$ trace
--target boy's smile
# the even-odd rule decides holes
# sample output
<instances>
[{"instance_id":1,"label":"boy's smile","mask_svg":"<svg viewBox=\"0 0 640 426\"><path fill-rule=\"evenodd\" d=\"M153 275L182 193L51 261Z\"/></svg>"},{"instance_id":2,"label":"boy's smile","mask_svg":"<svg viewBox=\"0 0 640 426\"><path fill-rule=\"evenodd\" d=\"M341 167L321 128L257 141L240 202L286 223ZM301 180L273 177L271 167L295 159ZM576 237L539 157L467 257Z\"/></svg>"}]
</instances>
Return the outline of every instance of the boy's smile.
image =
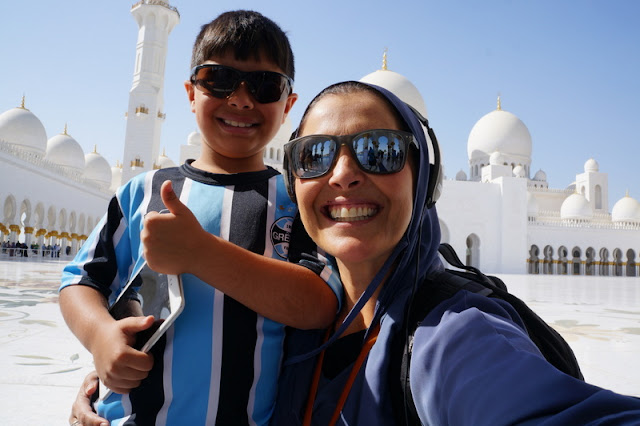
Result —
<instances>
[{"instance_id":1,"label":"boy's smile","mask_svg":"<svg viewBox=\"0 0 640 426\"><path fill-rule=\"evenodd\" d=\"M263 155L264 147L273 139L297 99L297 94L293 93L275 102L259 103L250 92L246 82L242 81L227 98L219 98L188 81L184 83L191 103L192 112L196 113L196 121L202 135L202 152L200 158L193 163L195 167L215 173L234 173L264 170ZM270 71L282 73L278 66L269 61L253 59L238 60L232 52L212 59L204 63L224 65L243 72L256 71Z\"/></svg>"}]
</instances>

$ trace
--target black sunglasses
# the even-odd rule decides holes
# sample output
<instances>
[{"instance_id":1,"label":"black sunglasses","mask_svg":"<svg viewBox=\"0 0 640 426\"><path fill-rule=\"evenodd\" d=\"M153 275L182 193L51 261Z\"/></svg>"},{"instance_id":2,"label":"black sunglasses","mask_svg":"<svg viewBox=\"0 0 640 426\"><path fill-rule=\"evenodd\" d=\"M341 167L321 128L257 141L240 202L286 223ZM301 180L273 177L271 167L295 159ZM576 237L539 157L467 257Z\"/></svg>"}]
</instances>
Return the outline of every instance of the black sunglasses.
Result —
<instances>
[{"instance_id":1,"label":"black sunglasses","mask_svg":"<svg viewBox=\"0 0 640 426\"><path fill-rule=\"evenodd\" d=\"M334 166L341 146L346 145L362 171L373 174L389 174L396 173L402 170L405 164L409 148L412 144L418 149L418 144L412 134L404 131L384 129L373 129L354 134L338 136L332 135L310 135L294 139L284 146L285 157L283 166L286 172L299 178L306 179L321 177L329 172Z\"/></svg>"},{"instance_id":2,"label":"black sunglasses","mask_svg":"<svg viewBox=\"0 0 640 426\"><path fill-rule=\"evenodd\" d=\"M230 96L237 88L239 84L243 81L247 83L247 88L256 101L260 103L269 103L276 102L289 95L292 91L293 81L290 77L280 73L269 71L256 71L244 72L227 66L216 64L202 64L193 68L191 72L191 80L192 84L199 86L207 91L213 96L221 99Z\"/></svg>"}]
</instances>

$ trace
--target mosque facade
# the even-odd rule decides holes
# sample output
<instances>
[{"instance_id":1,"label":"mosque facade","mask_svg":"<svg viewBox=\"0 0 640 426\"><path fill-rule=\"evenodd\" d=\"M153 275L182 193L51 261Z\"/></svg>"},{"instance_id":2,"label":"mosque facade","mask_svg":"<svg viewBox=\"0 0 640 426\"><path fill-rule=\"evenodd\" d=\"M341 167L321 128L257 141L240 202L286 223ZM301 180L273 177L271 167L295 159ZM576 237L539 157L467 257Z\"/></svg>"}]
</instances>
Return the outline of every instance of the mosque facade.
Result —
<instances>
[{"instance_id":1,"label":"mosque facade","mask_svg":"<svg viewBox=\"0 0 640 426\"><path fill-rule=\"evenodd\" d=\"M531 172L533 142L527 126L514 114L503 109L499 99L497 107L478 120L470 131L467 143L469 169L443 179L441 195L437 202L443 242L450 243L465 263L492 273L519 273L573 275L639 276L640 203L628 195L617 201L610 211L607 173L600 170L596 159L586 158L583 171L577 171L575 181L561 189L549 188L545 171ZM161 125L165 117L162 111L162 93L167 37L179 19L178 10L161 0L142 0L131 8L140 29L133 84L130 94L123 162L112 166L95 149L86 155L67 129L48 139L42 122L22 104L0 115L0 239L5 245L20 242L31 248L30 255L43 255L42 247L57 246L73 255L102 216L116 188L130 177L147 170L174 166L174 162L158 149ZM402 75L387 69L385 60L381 69L366 76L361 80L388 88L427 117L427 110L423 97L412 83ZM293 129L288 119L264 153L264 163L281 171L284 145ZM187 136L185 145L181 146L179 164L200 154L201 134L194 132Z\"/></svg>"}]
</instances>

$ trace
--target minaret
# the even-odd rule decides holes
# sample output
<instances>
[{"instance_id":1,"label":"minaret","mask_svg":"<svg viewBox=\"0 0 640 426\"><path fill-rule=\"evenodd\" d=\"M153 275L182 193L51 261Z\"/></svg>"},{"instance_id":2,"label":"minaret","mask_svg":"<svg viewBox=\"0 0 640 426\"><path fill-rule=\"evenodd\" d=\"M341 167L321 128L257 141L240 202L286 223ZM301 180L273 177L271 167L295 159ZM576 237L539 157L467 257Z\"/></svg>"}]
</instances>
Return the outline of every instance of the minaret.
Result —
<instances>
[{"instance_id":1,"label":"minaret","mask_svg":"<svg viewBox=\"0 0 640 426\"><path fill-rule=\"evenodd\" d=\"M159 154L161 127L165 117L163 110L163 94L165 67L169 34L179 21L179 12L165 0L142 0L132 6L131 12L139 27L132 87L130 91L128 109L126 114L127 120L123 161L122 184L141 172L153 169L153 165Z\"/></svg>"}]
</instances>

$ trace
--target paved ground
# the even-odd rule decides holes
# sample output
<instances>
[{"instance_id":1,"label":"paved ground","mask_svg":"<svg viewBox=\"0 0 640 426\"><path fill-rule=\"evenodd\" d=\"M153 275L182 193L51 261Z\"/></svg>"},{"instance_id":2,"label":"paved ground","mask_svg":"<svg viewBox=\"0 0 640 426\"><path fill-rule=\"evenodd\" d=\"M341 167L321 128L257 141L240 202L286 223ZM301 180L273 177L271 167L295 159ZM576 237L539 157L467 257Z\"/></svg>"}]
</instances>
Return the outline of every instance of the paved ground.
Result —
<instances>
[{"instance_id":1,"label":"paved ground","mask_svg":"<svg viewBox=\"0 0 640 426\"><path fill-rule=\"evenodd\" d=\"M59 312L57 294L60 273L65 261L30 261L2 258L0 264L0 425L66 425L70 404L84 375L92 369L92 358L68 330ZM509 275L501 276L513 293L521 297L568 340L576 353L587 381L622 393L640 396L640 278L618 278Z\"/></svg>"}]
</instances>

